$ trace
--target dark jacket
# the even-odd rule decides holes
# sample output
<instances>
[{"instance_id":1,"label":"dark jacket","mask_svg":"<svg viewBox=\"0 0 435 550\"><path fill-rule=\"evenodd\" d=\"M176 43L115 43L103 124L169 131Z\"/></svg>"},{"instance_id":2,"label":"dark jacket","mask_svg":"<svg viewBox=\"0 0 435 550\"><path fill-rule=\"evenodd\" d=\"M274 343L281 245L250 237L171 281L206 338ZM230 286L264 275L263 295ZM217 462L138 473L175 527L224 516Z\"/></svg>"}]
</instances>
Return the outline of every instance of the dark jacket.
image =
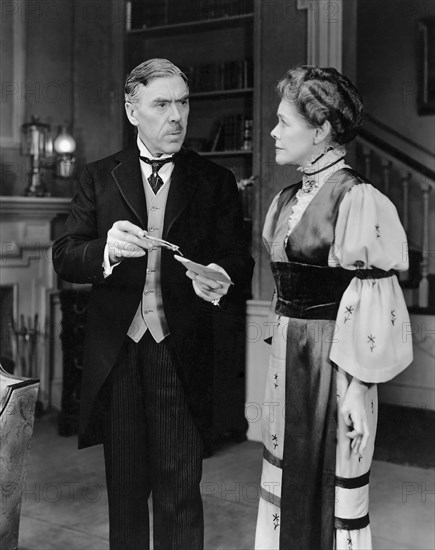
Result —
<instances>
[{"instance_id":1,"label":"dark jacket","mask_svg":"<svg viewBox=\"0 0 435 550\"><path fill-rule=\"evenodd\" d=\"M71 212L66 223L66 233L53 244L53 261L56 272L66 281L78 283L92 283L84 351L84 366L82 382L79 447L85 447L102 441L98 429L98 394L116 360L140 301L145 281L147 257L123 260L108 278L103 277L102 262L107 233L115 221L126 220L147 229L147 211L137 148L135 146L84 167L80 188L71 205ZM178 245L186 258L205 264L215 262L226 270L234 282L227 299L240 299L248 293L254 262L248 253L239 198L234 176L230 171L203 158L191 151L182 149L176 158L165 212L163 238ZM171 336L170 341L179 360L179 373L192 413L202 433L206 434L211 422L213 378L213 352L212 305L196 296L183 266L174 259L171 251L162 248L161 279L163 305Z\"/></svg>"}]
</instances>

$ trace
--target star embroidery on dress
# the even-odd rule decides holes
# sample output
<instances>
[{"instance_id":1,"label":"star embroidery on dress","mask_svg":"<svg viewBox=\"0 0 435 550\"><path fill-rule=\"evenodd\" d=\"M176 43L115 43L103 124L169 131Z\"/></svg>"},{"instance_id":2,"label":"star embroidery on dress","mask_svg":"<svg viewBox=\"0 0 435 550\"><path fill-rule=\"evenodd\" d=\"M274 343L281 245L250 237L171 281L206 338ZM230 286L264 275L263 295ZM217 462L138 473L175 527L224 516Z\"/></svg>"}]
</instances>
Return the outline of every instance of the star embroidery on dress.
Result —
<instances>
[{"instance_id":1,"label":"star embroidery on dress","mask_svg":"<svg viewBox=\"0 0 435 550\"><path fill-rule=\"evenodd\" d=\"M276 529L279 525L279 515L277 514L273 514L273 518L274 530L276 530Z\"/></svg>"},{"instance_id":2,"label":"star embroidery on dress","mask_svg":"<svg viewBox=\"0 0 435 550\"><path fill-rule=\"evenodd\" d=\"M363 456L361 455L359 455L358 459L358 463L359 461L360 463L363 458Z\"/></svg>"},{"instance_id":3,"label":"star embroidery on dress","mask_svg":"<svg viewBox=\"0 0 435 550\"><path fill-rule=\"evenodd\" d=\"M391 322L393 326L395 325L396 317L395 310L391 310Z\"/></svg>"},{"instance_id":4,"label":"star embroidery on dress","mask_svg":"<svg viewBox=\"0 0 435 550\"><path fill-rule=\"evenodd\" d=\"M368 339L367 343L369 343L370 347L370 349L373 353L373 349L376 347L375 343L375 339L376 337L370 334L369 336L368 334Z\"/></svg>"},{"instance_id":5,"label":"star embroidery on dress","mask_svg":"<svg viewBox=\"0 0 435 550\"><path fill-rule=\"evenodd\" d=\"M349 532L347 540L347 550L353 550L352 541L350 534Z\"/></svg>"},{"instance_id":6,"label":"star embroidery on dress","mask_svg":"<svg viewBox=\"0 0 435 550\"><path fill-rule=\"evenodd\" d=\"M278 373L275 373L274 376L274 384L275 390L278 386L278 382L277 384L278 377Z\"/></svg>"},{"instance_id":7,"label":"star embroidery on dress","mask_svg":"<svg viewBox=\"0 0 435 550\"><path fill-rule=\"evenodd\" d=\"M275 434L273 435L272 436L272 440L274 448L275 449L277 448L278 444L277 439L277 435Z\"/></svg>"},{"instance_id":8,"label":"star embroidery on dress","mask_svg":"<svg viewBox=\"0 0 435 550\"><path fill-rule=\"evenodd\" d=\"M381 234L380 236L380 228L379 224L376 224L375 227L376 233L376 237L379 238L380 238Z\"/></svg>"},{"instance_id":9,"label":"star embroidery on dress","mask_svg":"<svg viewBox=\"0 0 435 550\"><path fill-rule=\"evenodd\" d=\"M345 312L344 323L345 323L349 320L350 320L353 313L354 309L352 305L345 307Z\"/></svg>"},{"instance_id":10,"label":"star embroidery on dress","mask_svg":"<svg viewBox=\"0 0 435 550\"><path fill-rule=\"evenodd\" d=\"M371 404L371 411L373 415L374 413L374 402L372 399Z\"/></svg>"},{"instance_id":11,"label":"star embroidery on dress","mask_svg":"<svg viewBox=\"0 0 435 550\"><path fill-rule=\"evenodd\" d=\"M372 286L375 286L376 285L376 281L374 278L371 282Z\"/></svg>"}]
</instances>

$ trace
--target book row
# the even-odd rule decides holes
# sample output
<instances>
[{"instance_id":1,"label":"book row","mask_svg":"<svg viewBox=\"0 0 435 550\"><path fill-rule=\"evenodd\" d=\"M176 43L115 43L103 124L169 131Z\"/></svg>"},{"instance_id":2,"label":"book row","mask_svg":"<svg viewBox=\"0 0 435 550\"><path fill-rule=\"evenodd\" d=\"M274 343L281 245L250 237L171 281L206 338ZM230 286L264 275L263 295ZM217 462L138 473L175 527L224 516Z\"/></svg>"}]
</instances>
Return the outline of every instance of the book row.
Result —
<instances>
[{"instance_id":1,"label":"book row","mask_svg":"<svg viewBox=\"0 0 435 550\"><path fill-rule=\"evenodd\" d=\"M253 123L253 119L241 114L231 114L223 117L216 121L212 132L211 139L201 138L190 138L186 140L186 146L202 152L235 151L252 151Z\"/></svg>"},{"instance_id":2,"label":"book row","mask_svg":"<svg viewBox=\"0 0 435 550\"><path fill-rule=\"evenodd\" d=\"M253 9L253 0L128 0L126 3L126 22L127 30L141 29L172 24L234 16L252 13Z\"/></svg>"},{"instance_id":3,"label":"book row","mask_svg":"<svg viewBox=\"0 0 435 550\"><path fill-rule=\"evenodd\" d=\"M253 65L252 60L245 59L243 60L235 60L218 63L212 63L196 66L191 66L186 69L186 73L189 78L190 85L192 93L210 91L229 90L249 88L253 86Z\"/></svg>"}]
</instances>

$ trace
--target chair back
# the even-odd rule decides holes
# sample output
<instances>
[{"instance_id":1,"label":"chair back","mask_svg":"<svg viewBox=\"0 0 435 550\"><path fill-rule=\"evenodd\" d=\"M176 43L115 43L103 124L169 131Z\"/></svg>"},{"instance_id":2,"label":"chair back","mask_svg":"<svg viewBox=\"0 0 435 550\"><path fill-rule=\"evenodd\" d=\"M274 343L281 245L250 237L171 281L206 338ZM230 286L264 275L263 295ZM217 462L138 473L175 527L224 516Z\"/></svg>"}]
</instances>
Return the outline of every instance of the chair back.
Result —
<instances>
[{"instance_id":1,"label":"chair back","mask_svg":"<svg viewBox=\"0 0 435 550\"><path fill-rule=\"evenodd\" d=\"M0 549L5 550L15 550L18 546L18 536L22 497L25 486L26 466L32 438L35 409L39 385L39 380L20 377L9 374L0 366L0 486Z\"/></svg>"}]
</instances>

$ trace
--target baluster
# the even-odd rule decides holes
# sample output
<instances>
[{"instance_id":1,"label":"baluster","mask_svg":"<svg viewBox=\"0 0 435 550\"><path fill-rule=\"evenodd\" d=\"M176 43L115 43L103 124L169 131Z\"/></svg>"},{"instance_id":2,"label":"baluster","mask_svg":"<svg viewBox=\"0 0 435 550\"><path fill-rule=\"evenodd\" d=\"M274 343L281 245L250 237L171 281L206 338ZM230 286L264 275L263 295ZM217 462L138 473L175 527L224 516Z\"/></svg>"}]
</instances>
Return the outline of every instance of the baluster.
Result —
<instances>
[{"instance_id":1,"label":"baluster","mask_svg":"<svg viewBox=\"0 0 435 550\"><path fill-rule=\"evenodd\" d=\"M418 290L418 305L423 308L428 307L429 299L428 263L429 253L429 193L432 188L426 181L420 183L420 187L422 192L422 207L423 212L422 229L422 251L421 272L421 279Z\"/></svg>"},{"instance_id":2,"label":"baluster","mask_svg":"<svg viewBox=\"0 0 435 550\"><path fill-rule=\"evenodd\" d=\"M382 162L383 182L383 186L384 194L388 196L389 196L390 178L391 169L392 165L391 161L387 160L383 160Z\"/></svg>"},{"instance_id":3,"label":"baluster","mask_svg":"<svg viewBox=\"0 0 435 550\"><path fill-rule=\"evenodd\" d=\"M364 166L365 177L370 181L371 171L371 151L368 147L364 146L363 148L363 152Z\"/></svg>"},{"instance_id":4,"label":"baluster","mask_svg":"<svg viewBox=\"0 0 435 550\"><path fill-rule=\"evenodd\" d=\"M409 206L408 202L409 198L409 182L411 175L410 173L406 173L401 176L402 194L402 203L403 201L402 210L402 224L407 235L409 240L408 232L409 220ZM408 270L399 272L399 281L405 282L409 280L409 267ZM408 243L408 249L407 253L408 257L408 261L410 260L409 249L409 241Z\"/></svg>"},{"instance_id":5,"label":"baluster","mask_svg":"<svg viewBox=\"0 0 435 550\"><path fill-rule=\"evenodd\" d=\"M402 220L403 226L406 232L408 232L409 224L409 184L411 176L409 172L404 173L401 178L402 190L402 199L403 203L402 212Z\"/></svg>"}]
</instances>

